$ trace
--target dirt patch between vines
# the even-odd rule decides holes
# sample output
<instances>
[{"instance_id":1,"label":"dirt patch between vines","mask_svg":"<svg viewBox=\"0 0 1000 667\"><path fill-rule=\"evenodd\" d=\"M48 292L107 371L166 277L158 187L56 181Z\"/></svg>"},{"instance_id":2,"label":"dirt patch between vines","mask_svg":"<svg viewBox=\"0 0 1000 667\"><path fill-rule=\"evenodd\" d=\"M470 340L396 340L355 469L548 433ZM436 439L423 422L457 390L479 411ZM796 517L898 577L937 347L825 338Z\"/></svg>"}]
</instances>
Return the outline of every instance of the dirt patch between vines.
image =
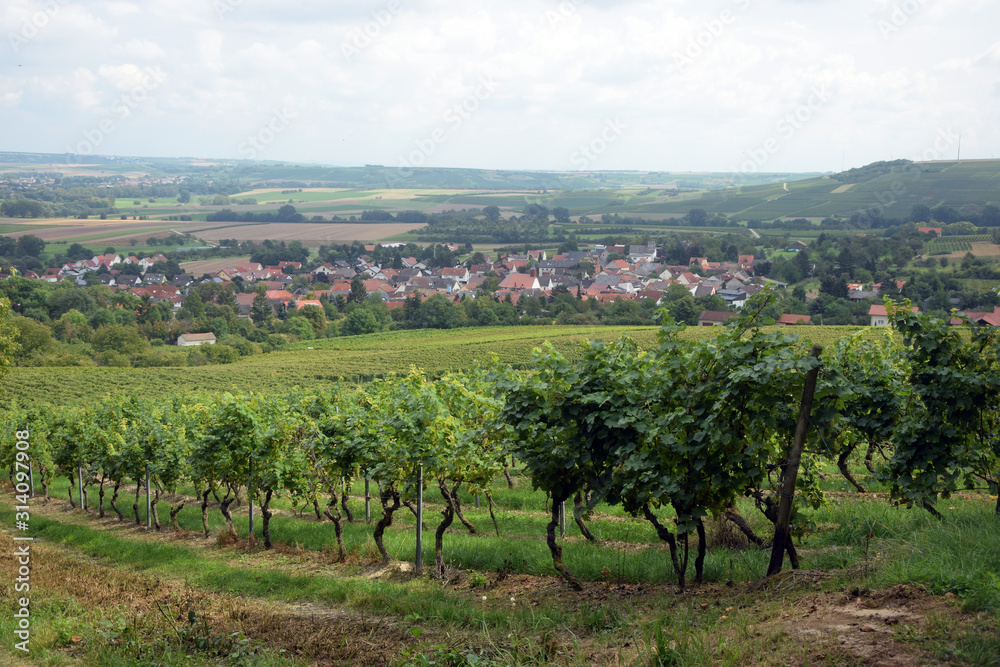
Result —
<instances>
[{"instance_id":1,"label":"dirt patch between vines","mask_svg":"<svg viewBox=\"0 0 1000 667\"><path fill-rule=\"evenodd\" d=\"M944 664L916 646L902 641L899 636L902 630L919 633L926 629L928 615L934 613L959 614L948 600L932 596L920 587L897 585L887 590L856 596L843 593L827 592L799 600L793 610L766 624L779 628L790 638L811 647L810 652L812 659L841 661L847 659L856 664L902 667Z\"/></svg>"}]
</instances>

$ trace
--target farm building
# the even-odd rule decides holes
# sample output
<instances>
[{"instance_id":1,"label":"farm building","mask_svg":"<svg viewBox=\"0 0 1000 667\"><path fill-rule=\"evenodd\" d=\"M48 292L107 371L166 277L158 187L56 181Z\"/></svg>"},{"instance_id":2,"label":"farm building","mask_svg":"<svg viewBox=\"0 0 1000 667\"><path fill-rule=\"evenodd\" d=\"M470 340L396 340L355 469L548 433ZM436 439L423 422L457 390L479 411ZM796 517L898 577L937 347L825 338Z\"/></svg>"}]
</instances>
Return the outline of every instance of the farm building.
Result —
<instances>
[{"instance_id":1,"label":"farm building","mask_svg":"<svg viewBox=\"0 0 1000 667\"><path fill-rule=\"evenodd\" d=\"M177 340L177 346L198 346L207 344L211 345L216 343L216 336L212 333L189 333L185 334L181 334Z\"/></svg>"},{"instance_id":2,"label":"farm building","mask_svg":"<svg viewBox=\"0 0 1000 667\"><path fill-rule=\"evenodd\" d=\"M727 320L739 316L735 313L720 311L709 311L705 310L699 316L697 322L699 326L722 326Z\"/></svg>"}]
</instances>

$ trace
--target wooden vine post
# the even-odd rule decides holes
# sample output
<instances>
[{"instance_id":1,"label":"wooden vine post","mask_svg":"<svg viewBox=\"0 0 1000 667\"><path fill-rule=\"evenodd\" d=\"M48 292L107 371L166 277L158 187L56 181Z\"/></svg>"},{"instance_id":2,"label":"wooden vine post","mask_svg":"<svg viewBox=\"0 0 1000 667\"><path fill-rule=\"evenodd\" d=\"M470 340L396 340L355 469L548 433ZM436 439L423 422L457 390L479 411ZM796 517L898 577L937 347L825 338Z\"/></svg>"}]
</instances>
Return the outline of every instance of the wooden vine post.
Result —
<instances>
[{"instance_id":1,"label":"wooden vine post","mask_svg":"<svg viewBox=\"0 0 1000 667\"><path fill-rule=\"evenodd\" d=\"M422 535L423 513L423 491L424 469L422 463L419 468L418 485L418 498L416 524L416 540L415 569L417 574L422 573Z\"/></svg>"},{"instance_id":2,"label":"wooden vine post","mask_svg":"<svg viewBox=\"0 0 1000 667\"><path fill-rule=\"evenodd\" d=\"M797 476L808 430L813 400L820 364L818 364L807 373L803 390L798 420L793 443L786 462L782 483L779 507L767 576L771 576L780 572L787 543L790 539L789 526ZM810 355L818 360L822 352L822 346L814 345Z\"/></svg>"},{"instance_id":3,"label":"wooden vine post","mask_svg":"<svg viewBox=\"0 0 1000 667\"><path fill-rule=\"evenodd\" d=\"M254 511L253 492L251 487L253 474L253 462L251 457L249 461L248 486L247 490L248 500L249 524L249 540L253 543L254 535Z\"/></svg>"}]
</instances>

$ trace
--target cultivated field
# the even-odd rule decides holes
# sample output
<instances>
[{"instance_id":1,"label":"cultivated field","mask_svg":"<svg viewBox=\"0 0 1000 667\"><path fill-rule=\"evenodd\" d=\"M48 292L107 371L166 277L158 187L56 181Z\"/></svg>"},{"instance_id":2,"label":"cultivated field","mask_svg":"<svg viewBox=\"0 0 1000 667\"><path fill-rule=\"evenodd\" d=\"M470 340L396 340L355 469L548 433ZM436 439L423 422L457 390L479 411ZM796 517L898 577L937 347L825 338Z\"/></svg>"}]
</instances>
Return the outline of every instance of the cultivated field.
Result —
<instances>
[{"instance_id":1,"label":"cultivated field","mask_svg":"<svg viewBox=\"0 0 1000 667\"><path fill-rule=\"evenodd\" d=\"M172 230L184 233L192 233L199 238L214 243L221 239L290 241L297 240L313 245L334 242L368 241L375 242L421 228L421 224L358 224L268 223L252 224L196 221L167 221L154 218L146 221L116 221L55 219L5 223L5 236L17 237L30 233L46 241L85 242L95 244L113 244L136 239L141 242L150 236L161 236ZM253 206L243 208L253 210Z\"/></svg>"},{"instance_id":2,"label":"cultivated field","mask_svg":"<svg viewBox=\"0 0 1000 667\"><path fill-rule=\"evenodd\" d=\"M206 273L215 272L228 267L234 267L241 263L245 263L250 261L249 255L246 257L233 257L185 262L179 264L182 270L189 274L196 276L200 276Z\"/></svg>"},{"instance_id":3,"label":"cultivated field","mask_svg":"<svg viewBox=\"0 0 1000 667\"><path fill-rule=\"evenodd\" d=\"M548 341L569 359L579 359L582 341L591 339L616 340L627 334L646 350L655 347L658 327L541 326L537 327L486 327L455 330L412 330L308 341L289 345L285 350L242 359L234 364L195 367L157 368L67 367L58 369L21 367L13 368L0 391L2 401L16 400L23 405L41 401L63 406L92 402L95 397L116 396L133 393L136 385L142 386L145 397L169 397L181 386L189 392L246 391L284 391L296 385L306 388L327 385L341 377L350 382L363 382L373 377L407 372L411 365L430 373L458 370L495 357L501 363L523 368L530 362L532 349ZM860 331L876 338L884 333L869 327L797 326L792 329L802 340L822 345L828 350L842 337ZM685 337L707 337L719 333L708 327L688 327L681 335ZM772 327L769 331L787 331L786 327Z\"/></svg>"},{"instance_id":4,"label":"cultivated field","mask_svg":"<svg viewBox=\"0 0 1000 667\"><path fill-rule=\"evenodd\" d=\"M25 234L32 234L46 241L61 241L103 243L136 237L140 241L151 235L160 235L164 232L173 229L183 232L189 231L194 228L206 226L204 222L189 222L152 220L132 221L53 219L39 220L32 219L23 221L24 231L14 231L4 232L5 236L18 237ZM15 222L6 222L5 226L13 229L21 225Z\"/></svg>"},{"instance_id":5,"label":"cultivated field","mask_svg":"<svg viewBox=\"0 0 1000 667\"><path fill-rule=\"evenodd\" d=\"M316 245L320 243L362 241L379 241L423 227L421 224L355 224L268 223L253 225L236 225L197 231L196 236L207 241L216 242L221 239L230 239L260 241L266 240L283 241L299 240L306 244ZM200 223L203 228L206 223Z\"/></svg>"}]
</instances>

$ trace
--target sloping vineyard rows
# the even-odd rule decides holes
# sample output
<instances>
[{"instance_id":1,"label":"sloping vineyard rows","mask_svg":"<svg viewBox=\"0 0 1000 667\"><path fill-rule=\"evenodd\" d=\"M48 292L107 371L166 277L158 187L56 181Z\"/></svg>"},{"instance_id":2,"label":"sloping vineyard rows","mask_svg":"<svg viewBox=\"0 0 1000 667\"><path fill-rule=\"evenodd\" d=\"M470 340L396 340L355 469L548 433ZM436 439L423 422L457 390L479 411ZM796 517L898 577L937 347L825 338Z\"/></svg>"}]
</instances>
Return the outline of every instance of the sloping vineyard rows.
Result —
<instances>
[{"instance_id":1,"label":"sloping vineyard rows","mask_svg":"<svg viewBox=\"0 0 1000 667\"><path fill-rule=\"evenodd\" d=\"M546 537L555 569L575 588L580 584L565 565L555 534L565 502L582 533L591 540L585 517L600 503L621 505L629 514L646 519L669 548L672 568L682 586L688 571L690 548L696 541L695 580L702 579L706 547L704 518L724 515L760 544L734 506L744 496L774 523L806 373L818 368L819 378L793 509L793 532L807 521L808 509L824 501L817 480L817 464L834 462L860 493L866 491L845 465L856 450L896 501L936 512L934 503L961 488L996 488L1000 469L998 340L992 328L972 328L970 343L940 320L895 309L895 325L904 338L844 337L820 361L790 333L758 329L752 306L745 316L710 340L681 338L681 327L666 319L655 351L645 353L633 341L584 343L573 362L548 344L534 352L530 371L515 371L496 363L432 379L415 370L403 376L374 380L359 390L338 385L276 394L204 394L164 401L127 397L89 408L16 407L5 414L5 434L30 433L30 455L5 436L0 462L20 491L32 476L45 495L57 475L69 480L69 503L88 502L139 522L140 495L148 475L152 489L150 518L160 530L159 496L183 486L195 488L207 538L210 499L215 499L230 531L235 531L230 506L243 494L259 507L264 545L270 548L274 499L284 497L333 523L341 559L345 482L370 479L382 512L371 536L384 561L390 558L382 542L396 512L415 503L419 487L439 498L444 510L434 531L436 571L443 574L446 531L456 518L464 523L459 491L485 496L492 508L489 488L515 459L553 502ZM174 529L183 501L168 509ZM798 561L790 539L785 546L794 567Z\"/></svg>"},{"instance_id":2,"label":"sloping vineyard rows","mask_svg":"<svg viewBox=\"0 0 1000 667\"><path fill-rule=\"evenodd\" d=\"M958 252L971 252L973 243L988 243L992 241L992 236L987 234L981 235L973 235L946 237L936 238L926 242L925 247L926 252L931 255L942 254L948 254Z\"/></svg>"}]
</instances>

